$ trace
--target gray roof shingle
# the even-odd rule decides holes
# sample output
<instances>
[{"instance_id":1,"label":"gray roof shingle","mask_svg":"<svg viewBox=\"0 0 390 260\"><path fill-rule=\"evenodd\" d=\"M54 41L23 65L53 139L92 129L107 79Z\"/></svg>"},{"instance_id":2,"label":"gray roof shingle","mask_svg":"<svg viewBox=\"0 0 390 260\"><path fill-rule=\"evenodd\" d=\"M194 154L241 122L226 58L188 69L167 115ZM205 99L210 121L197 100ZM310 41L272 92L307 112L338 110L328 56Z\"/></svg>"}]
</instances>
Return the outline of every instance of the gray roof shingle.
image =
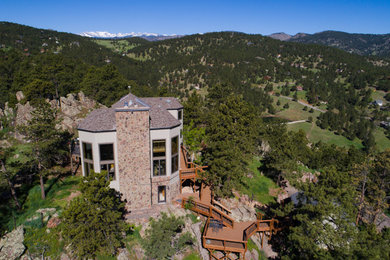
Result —
<instances>
[{"instance_id":1,"label":"gray roof shingle","mask_svg":"<svg viewBox=\"0 0 390 260\"><path fill-rule=\"evenodd\" d=\"M90 131L93 132L114 131L116 130L115 114L115 110L112 108L103 108L101 109L97 109L88 114L86 118L79 123L78 128L80 130Z\"/></svg>"},{"instance_id":2,"label":"gray roof shingle","mask_svg":"<svg viewBox=\"0 0 390 260\"><path fill-rule=\"evenodd\" d=\"M173 110L182 109L183 107L177 99L172 97L166 97L138 98L132 94L128 94L120 99L119 101L113 104L111 108L99 109L92 111L84 120L79 123L78 128L80 130L95 132L116 131L115 112L116 109L124 108L127 104L127 107L144 107L149 109L150 121L150 129L163 129L172 128L180 125L182 123L169 113L168 110Z\"/></svg>"}]
</instances>

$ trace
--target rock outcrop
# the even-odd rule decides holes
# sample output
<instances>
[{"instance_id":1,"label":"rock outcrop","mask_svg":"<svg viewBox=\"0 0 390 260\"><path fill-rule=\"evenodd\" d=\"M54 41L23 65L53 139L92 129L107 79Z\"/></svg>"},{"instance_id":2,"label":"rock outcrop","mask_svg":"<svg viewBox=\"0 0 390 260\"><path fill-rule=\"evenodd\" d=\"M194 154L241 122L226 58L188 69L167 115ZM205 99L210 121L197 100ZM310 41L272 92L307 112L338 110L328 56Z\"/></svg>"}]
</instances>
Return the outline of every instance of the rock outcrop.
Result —
<instances>
[{"instance_id":1,"label":"rock outcrop","mask_svg":"<svg viewBox=\"0 0 390 260\"><path fill-rule=\"evenodd\" d=\"M23 225L22 225L17 228L11 232L5 235L0 241L0 260L8 260L18 259L24 252L26 248L25 247L23 243L24 237L24 230Z\"/></svg>"},{"instance_id":2,"label":"rock outcrop","mask_svg":"<svg viewBox=\"0 0 390 260\"><path fill-rule=\"evenodd\" d=\"M69 94L65 97L60 97L59 102L56 100L46 100L46 102L50 103L53 108L58 108L59 112L59 116L62 118L62 122L58 127L64 130L67 130L71 132L75 130L78 124L89 112L98 107L104 107L104 106L89 98L85 96L84 92L80 92L77 94ZM14 109L8 107L8 103L6 103L4 111L0 109L0 115L11 115L15 113L15 126L25 125L32 117L31 112L34 109L28 101L23 104L24 94L20 91L16 92L16 97L19 103L17 103Z\"/></svg>"}]
</instances>

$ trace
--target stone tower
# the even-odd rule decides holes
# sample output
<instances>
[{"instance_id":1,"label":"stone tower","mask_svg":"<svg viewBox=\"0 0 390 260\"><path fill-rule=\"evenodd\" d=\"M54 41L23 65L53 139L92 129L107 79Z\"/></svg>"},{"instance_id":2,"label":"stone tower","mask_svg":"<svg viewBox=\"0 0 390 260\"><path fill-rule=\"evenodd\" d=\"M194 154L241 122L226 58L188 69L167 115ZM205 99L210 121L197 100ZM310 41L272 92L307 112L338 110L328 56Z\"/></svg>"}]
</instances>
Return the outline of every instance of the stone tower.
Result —
<instances>
[{"instance_id":1,"label":"stone tower","mask_svg":"<svg viewBox=\"0 0 390 260\"><path fill-rule=\"evenodd\" d=\"M131 107L116 108L115 113L118 157L120 188L123 198L127 200L127 210L133 210L151 207L152 202L151 195L151 169L150 158L151 154L150 149L150 132L149 107L144 107L135 106Z\"/></svg>"}]
</instances>

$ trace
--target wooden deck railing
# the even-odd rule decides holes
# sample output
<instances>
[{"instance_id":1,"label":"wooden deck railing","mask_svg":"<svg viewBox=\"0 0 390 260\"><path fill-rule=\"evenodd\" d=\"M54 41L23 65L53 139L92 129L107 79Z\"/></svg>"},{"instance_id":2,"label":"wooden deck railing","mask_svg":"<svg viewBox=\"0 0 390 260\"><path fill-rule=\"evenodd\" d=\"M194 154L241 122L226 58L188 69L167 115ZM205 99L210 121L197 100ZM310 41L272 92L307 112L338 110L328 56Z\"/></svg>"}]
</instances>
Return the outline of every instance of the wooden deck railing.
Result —
<instances>
[{"instance_id":1,"label":"wooden deck railing","mask_svg":"<svg viewBox=\"0 0 390 260\"><path fill-rule=\"evenodd\" d=\"M217 219L218 220L222 221L223 224L228 227L233 228L234 224L234 220L230 217L220 210L211 205L206 204L192 200L188 199L182 199L182 206L183 208L187 208L193 211L203 215L209 218Z\"/></svg>"},{"instance_id":2,"label":"wooden deck railing","mask_svg":"<svg viewBox=\"0 0 390 260\"><path fill-rule=\"evenodd\" d=\"M249 238L256 232L257 232L258 227L258 223L256 222L253 223L244 230L243 235L243 239L244 241L248 241Z\"/></svg>"},{"instance_id":3,"label":"wooden deck railing","mask_svg":"<svg viewBox=\"0 0 390 260\"><path fill-rule=\"evenodd\" d=\"M223 205L217 201L213 199L212 200L212 205L218 208L222 211L226 213L227 214L231 214L231 211L228 209Z\"/></svg>"},{"instance_id":4,"label":"wooden deck railing","mask_svg":"<svg viewBox=\"0 0 390 260\"><path fill-rule=\"evenodd\" d=\"M247 249L247 241L234 240L230 239L226 239L211 236L207 234L209 227L210 222L210 218L208 218L208 219L205 226L202 237L203 246L207 249L214 250L219 250L227 252L231 252L244 253Z\"/></svg>"}]
</instances>

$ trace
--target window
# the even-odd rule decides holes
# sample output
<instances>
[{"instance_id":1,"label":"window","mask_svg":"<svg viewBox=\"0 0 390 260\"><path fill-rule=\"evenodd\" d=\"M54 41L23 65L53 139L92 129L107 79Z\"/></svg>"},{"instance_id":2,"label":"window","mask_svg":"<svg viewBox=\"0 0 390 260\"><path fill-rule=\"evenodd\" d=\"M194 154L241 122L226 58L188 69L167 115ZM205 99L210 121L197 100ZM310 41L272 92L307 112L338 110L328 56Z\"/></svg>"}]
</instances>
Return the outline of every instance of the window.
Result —
<instances>
[{"instance_id":1,"label":"window","mask_svg":"<svg viewBox=\"0 0 390 260\"><path fill-rule=\"evenodd\" d=\"M83 151L84 159L94 160L93 159L92 144L83 142Z\"/></svg>"},{"instance_id":2,"label":"window","mask_svg":"<svg viewBox=\"0 0 390 260\"><path fill-rule=\"evenodd\" d=\"M179 110L178 113L178 119L181 120L182 120L182 110Z\"/></svg>"},{"instance_id":3,"label":"window","mask_svg":"<svg viewBox=\"0 0 390 260\"><path fill-rule=\"evenodd\" d=\"M116 180L115 169L114 155L113 148L113 144L101 144L99 145L100 155L100 168L101 172L102 170L107 172L107 179L112 178L112 180Z\"/></svg>"},{"instance_id":4,"label":"window","mask_svg":"<svg viewBox=\"0 0 390 260\"><path fill-rule=\"evenodd\" d=\"M166 202L166 186L158 186L158 203Z\"/></svg>"},{"instance_id":5,"label":"window","mask_svg":"<svg viewBox=\"0 0 390 260\"><path fill-rule=\"evenodd\" d=\"M94 169L93 170L93 165L92 163L84 162L84 170L85 176L89 176Z\"/></svg>"},{"instance_id":6,"label":"window","mask_svg":"<svg viewBox=\"0 0 390 260\"><path fill-rule=\"evenodd\" d=\"M84 161L84 172L85 176L89 176L94 169L93 166L93 157L92 144L83 142L82 145Z\"/></svg>"},{"instance_id":7,"label":"window","mask_svg":"<svg viewBox=\"0 0 390 260\"><path fill-rule=\"evenodd\" d=\"M171 172L172 174L178 171L178 144L179 146L178 136L171 138Z\"/></svg>"},{"instance_id":8,"label":"window","mask_svg":"<svg viewBox=\"0 0 390 260\"><path fill-rule=\"evenodd\" d=\"M166 151L165 140L153 140L153 176L165 176L166 174Z\"/></svg>"},{"instance_id":9,"label":"window","mask_svg":"<svg viewBox=\"0 0 390 260\"><path fill-rule=\"evenodd\" d=\"M112 178L112 180L116 180L115 169L115 165L114 163L111 163L107 164L103 164L99 165L101 166L101 171L103 170L107 172L107 179Z\"/></svg>"},{"instance_id":10,"label":"window","mask_svg":"<svg viewBox=\"0 0 390 260\"><path fill-rule=\"evenodd\" d=\"M114 160L113 145L114 144L101 144L99 145L100 153L100 160L103 161L110 160Z\"/></svg>"},{"instance_id":11,"label":"window","mask_svg":"<svg viewBox=\"0 0 390 260\"><path fill-rule=\"evenodd\" d=\"M165 157L166 148L165 147L165 140L153 140L153 157Z\"/></svg>"}]
</instances>

